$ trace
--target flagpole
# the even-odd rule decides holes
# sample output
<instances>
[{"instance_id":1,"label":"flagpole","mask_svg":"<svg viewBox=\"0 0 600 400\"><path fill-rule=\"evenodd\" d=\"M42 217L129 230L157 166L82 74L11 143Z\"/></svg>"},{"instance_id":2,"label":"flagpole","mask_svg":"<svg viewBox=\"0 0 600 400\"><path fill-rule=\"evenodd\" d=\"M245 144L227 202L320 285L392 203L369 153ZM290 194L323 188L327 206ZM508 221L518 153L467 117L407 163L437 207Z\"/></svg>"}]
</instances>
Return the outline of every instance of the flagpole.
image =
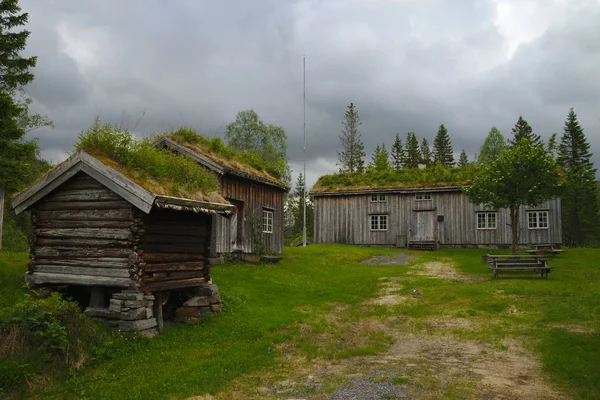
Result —
<instances>
[{"instance_id":1,"label":"flagpole","mask_svg":"<svg viewBox=\"0 0 600 400\"><path fill-rule=\"evenodd\" d=\"M303 54L303 120L304 152L304 158L303 191L303 247L306 247L307 242L306 221L306 163L306 68L305 57Z\"/></svg>"}]
</instances>

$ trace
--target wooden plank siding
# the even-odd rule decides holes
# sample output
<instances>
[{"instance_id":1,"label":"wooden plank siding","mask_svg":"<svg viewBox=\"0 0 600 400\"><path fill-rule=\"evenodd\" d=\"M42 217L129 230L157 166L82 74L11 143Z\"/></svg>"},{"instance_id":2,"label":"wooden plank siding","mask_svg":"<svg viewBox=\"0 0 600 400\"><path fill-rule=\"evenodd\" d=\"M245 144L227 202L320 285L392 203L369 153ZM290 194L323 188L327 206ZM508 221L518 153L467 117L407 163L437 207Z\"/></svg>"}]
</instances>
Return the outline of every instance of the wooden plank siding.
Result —
<instances>
[{"instance_id":1,"label":"wooden plank siding","mask_svg":"<svg viewBox=\"0 0 600 400\"><path fill-rule=\"evenodd\" d=\"M28 279L33 285L55 284L98 285L120 287L135 287L135 281L130 278L130 266L133 255L133 230L135 209L133 205L81 171L77 174L40 200L32 209L32 229L30 237L30 258Z\"/></svg>"},{"instance_id":2,"label":"wooden plank siding","mask_svg":"<svg viewBox=\"0 0 600 400\"><path fill-rule=\"evenodd\" d=\"M491 210L472 203L459 188L435 192L435 189L424 189L420 192L431 193L431 200L416 200L415 191L391 192L378 191L386 196L384 202L371 202L371 192L347 194L313 194L315 209L315 243L342 243L362 245L396 245L398 235L406 235L407 240L411 239L416 221L420 221L428 226L429 221L425 218L416 218L414 213L433 213L436 233L440 246L456 247L465 246L505 246L511 243L510 219L508 209ZM537 207L520 207L520 243L524 245L548 243L562 244L562 234L560 200L556 198L545 202ZM528 229L527 211L548 211L549 228L541 229ZM477 211L497 211L496 229L477 229L477 215ZM370 216L375 214L387 215L387 231L372 231L370 225ZM438 222L439 216L443 216L443 221Z\"/></svg>"},{"instance_id":3,"label":"wooden plank siding","mask_svg":"<svg viewBox=\"0 0 600 400\"><path fill-rule=\"evenodd\" d=\"M229 218L218 215L214 216L213 231L213 254L219 254L230 253L236 250L249 254L257 252L253 237L253 223L258 225L256 229L261 235L267 251L277 253L283 253L284 215L283 205L285 191L276 187L238 178L229 175L225 175L220 178L220 194L233 203L243 203L242 212L235 216ZM273 233L263 233L263 213L265 209L273 212ZM236 224L240 221L237 226L241 228L241 233L237 233L237 229L233 229L232 224ZM237 243L238 237L242 242Z\"/></svg>"}]
</instances>

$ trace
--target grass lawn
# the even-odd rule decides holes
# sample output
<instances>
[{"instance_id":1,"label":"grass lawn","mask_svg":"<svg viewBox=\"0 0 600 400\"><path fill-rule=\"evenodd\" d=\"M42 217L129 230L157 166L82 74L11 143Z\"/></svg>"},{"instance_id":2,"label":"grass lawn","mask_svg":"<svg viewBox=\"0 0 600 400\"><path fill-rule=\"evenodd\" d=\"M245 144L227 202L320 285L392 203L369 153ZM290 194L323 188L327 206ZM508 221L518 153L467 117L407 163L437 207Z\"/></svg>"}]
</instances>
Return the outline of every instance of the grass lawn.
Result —
<instances>
[{"instance_id":1,"label":"grass lawn","mask_svg":"<svg viewBox=\"0 0 600 400\"><path fill-rule=\"evenodd\" d=\"M304 374L302 368L312 365L340 365L349 360L371 361L406 343L425 337L435 338L439 343L476 344L479 353L508 354L512 348L521 346L540 360L545 381L556 384L558 390L574 398L600 398L600 276L600 249L569 249L550 264L555 268L547 281L534 276L493 279L480 259L485 250L450 249L433 252L409 252L415 259L406 265L360 264L361 260L377 255L391 255L408 252L395 249L367 248L338 245L314 245L307 248L287 248L281 264L257 265L240 264L216 266L212 269L213 280L219 287L226 311L192 326L172 325L158 338L133 341L130 346L118 346L111 359L75 372L69 377L35 389L31 396L42 398L90 398L149 399L182 398L209 393L223 398L251 396L270 398L295 396L278 394L270 389ZM439 398L482 398L476 383L462 379L432 380L425 367L446 371L445 361L409 361L399 361L402 373L378 375L377 380L415 387L416 393L439 393ZM0 308L9 305L22 295L22 276L26 263L26 255L0 255ZM348 377L331 373L316 386L306 384L302 393L306 396L323 396L346 384ZM413 287L423 292L419 299L410 294Z\"/></svg>"}]
</instances>

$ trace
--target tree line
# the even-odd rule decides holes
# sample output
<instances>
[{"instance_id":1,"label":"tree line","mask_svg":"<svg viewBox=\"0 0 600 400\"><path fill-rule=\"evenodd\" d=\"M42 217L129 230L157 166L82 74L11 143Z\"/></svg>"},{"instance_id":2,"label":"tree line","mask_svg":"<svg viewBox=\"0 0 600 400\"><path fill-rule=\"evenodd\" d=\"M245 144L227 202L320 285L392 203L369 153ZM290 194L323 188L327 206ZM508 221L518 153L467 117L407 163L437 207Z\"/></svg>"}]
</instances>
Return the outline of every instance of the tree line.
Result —
<instances>
[{"instance_id":1,"label":"tree line","mask_svg":"<svg viewBox=\"0 0 600 400\"><path fill-rule=\"evenodd\" d=\"M397 171L407 168L453 168L473 165L476 171L466 192L474 202L486 204L495 208L506 208L510 211L514 252L518 243L518 234L519 206L526 205L535 206L552 197L561 196L563 243L568 246L596 246L600 244L600 193L589 143L572 107L568 113L559 142L555 132L546 143L521 115L511 131L511 137L506 140L496 126L491 129L474 160L470 162L464 149L460 152L459 161L455 163L452 145L446 127L441 123L431 148L426 138L419 141L414 132L409 132L403 142L399 134L395 135L390 152L385 143L377 144L368 164L364 162L366 155L359 128L361 124L357 107L351 102L345 111L340 138L342 148L338 155L339 173L364 173Z\"/></svg>"}]
</instances>

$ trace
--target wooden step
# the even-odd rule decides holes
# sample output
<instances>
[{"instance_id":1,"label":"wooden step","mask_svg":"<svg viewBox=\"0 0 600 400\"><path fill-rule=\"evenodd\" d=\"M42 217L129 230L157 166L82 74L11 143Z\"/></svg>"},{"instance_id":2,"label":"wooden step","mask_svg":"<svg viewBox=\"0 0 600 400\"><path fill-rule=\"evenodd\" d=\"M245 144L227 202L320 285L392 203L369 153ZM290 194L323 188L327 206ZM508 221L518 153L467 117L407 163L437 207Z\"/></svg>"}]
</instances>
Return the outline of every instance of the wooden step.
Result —
<instances>
[{"instance_id":1,"label":"wooden step","mask_svg":"<svg viewBox=\"0 0 600 400\"><path fill-rule=\"evenodd\" d=\"M437 250L437 245L435 241L409 241L408 246L409 249L420 250L424 250L433 251Z\"/></svg>"}]
</instances>

